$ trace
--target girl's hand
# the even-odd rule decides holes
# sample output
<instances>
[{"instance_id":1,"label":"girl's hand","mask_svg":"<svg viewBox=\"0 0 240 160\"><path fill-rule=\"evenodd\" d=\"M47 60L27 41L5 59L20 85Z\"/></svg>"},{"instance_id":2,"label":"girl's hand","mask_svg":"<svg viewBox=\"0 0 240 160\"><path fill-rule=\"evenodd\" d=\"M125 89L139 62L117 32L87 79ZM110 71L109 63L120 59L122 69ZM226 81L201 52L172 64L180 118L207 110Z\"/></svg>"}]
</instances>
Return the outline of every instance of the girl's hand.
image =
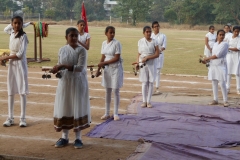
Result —
<instances>
[{"instance_id":1,"label":"girl's hand","mask_svg":"<svg viewBox=\"0 0 240 160\"><path fill-rule=\"evenodd\" d=\"M148 62L146 61L148 60L147 57L145 57L142 59L142 63Z\"/></svg>"},{"instance_id":2,"label":"girl's hand","mask_svg":"<svg viewBox=\"0 0 240 160\"><path fill-rule=\"evenodd\" d=\"M137 72L139 69L139 64L138 63L135 67Z\"/></svg>"},{"instance_id":3,"label":"girl's hand","mask_svg":"<svg viewBox=\"0 0 240 160\"><path fill-rule=\"evenodd\" d=\"M101 68L105 66L104 62L100 62L98 65L98 67L99 67Z\"/></svg>"},{"instance_id":4,"label":"girl's hand","mask_svg":"<svg viewBox=\"0 0 240 160\"><path fill-rule=\"evenodd\" d=\"M53 67L52 72L53 74L57 73L59 69L59 65L57 65Z\"/></svg>"},{"instance_id":5,"label":"girl's hand","mask_svg":"<svg viewBox=\"0 0 240 160\"><path fill-rule=\"evenodd\" d=\"M95 75L95 77L99 77L101 74L101 73L98 69Z\"/></svg>"}]
</instances>

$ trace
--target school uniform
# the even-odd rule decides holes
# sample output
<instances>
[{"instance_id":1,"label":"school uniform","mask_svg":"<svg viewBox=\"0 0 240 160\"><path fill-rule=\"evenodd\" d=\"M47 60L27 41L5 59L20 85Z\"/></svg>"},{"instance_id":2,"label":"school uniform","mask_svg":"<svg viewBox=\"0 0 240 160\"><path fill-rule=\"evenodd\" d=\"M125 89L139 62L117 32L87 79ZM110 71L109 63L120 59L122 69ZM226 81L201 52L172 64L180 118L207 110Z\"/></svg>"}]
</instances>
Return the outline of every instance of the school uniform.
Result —
<instances>
[{"instance_id":1,"label":"school uniform","mask_svg":"<svg viewBox=\"0 0 240 160\"><path fill-rule=\"evenodd\" d=\"M217 42L213 44L212 55L215 55L219 58L215 59L212 59L210 62L210 66L208 72L208 80L212 80L213 92L215 102L216 101L218 101L218 82L220 82L220 86L222 90L223 98L224 102L227 102L227 92L226 88L227 72L227 68L225 59L228 51L228 44L225 42L221 42L220 44Z\"/></svg>"},{"instance_id":2,"label":"school uniform","mask_svg":"<svg viewBox=\"0 0 240 160\"><path fill-rule=\"evenodd\" d=\"M156 76L156 88L159 88L160 82L160 74L162 67L163 69L164 59L164 52L162 51L159 56L159 57L155 59L157 71ZM163 48L167 49L166 48L167 39L165 35L166 34L160 33L156 34L156 35L153 33L152 32L151 38L155 39L157 41L159 49L160 51Z\"/></svg>"},{"instance_id":3,"label":"school uniform","mask_svg":"<svg viewBox=\"0 0 240 160\"><path fill-rule=\"evenodd\" d=\"M89 94L88 87L88 83L86 75L86 67L85 69L86 61L86 51L80 44L77 48L73 49L69 44L60 48L58 56L58 65L64 64L67 65L73 65L73 71L68 71L67 69L60 71L62 78L58 80L58 84L56 92L54 107L54 127L56 131L60 131L63 129L68 130L73 128L74 132L78 132L90 126L91 119L90 110Z\"/></svg>"},{"instance_id":4,"label":"school uniform","mask_svg":"<svg viewBox=\"0 0 240 160\"><path fill-rule=\"evenodd\" d=\"M145 102L150 103L153 90L153 82L155 81L156 75L156 68L155 59L150 59L146 62L145 63L146 65L142 68L140 68L139 75L139 81L142 82L142 86L143 102ZM147 56L156 54L155 53L155 47L159 45L158 44L156 40L152 39L151 42L147 41L147 39L145 38L143 38L138 41L138 53L140 54L139 57L139 62L142 62L142 59Z\"/></svg>"},{"instance_id":5,"label":"school uniform","mask_svg":"<svg viewBox=\"0 0 240 160\"><path fill-rule=\"evenodd\" d=\"M237 90L240 91L240 51L234 51L228 50L227 57L226 55L227 67L228 78L227 81L227 89L230 89L231 75L236 75ZM229 47L230 48L238 48L236 49L240 50L240 36L233 38L232 36L228 39Z\"/></svg>"},{"instance_id":6,"label":"school uniform","mask_svg":"<svg viewBox=\"0 0 240 160\"><path fill-rule=\"evenodd\" d=\"M208 38L208 44L210 47L211 48L212 48L216 40L216 34L211 34L213 33L209 32L204 36ZM206 57L210 57L212 54L210 50L208 49L206 45L205 44L204 54Z\"/></svg>"},{"instance_id":7,"label":"school uniform","mask_svg":"<svg viewBox=\"0 0 240 160\"><path fill-rule=\"evenodd\" d=\"M20 126L26 126L25 118L26 106L26 96L29 92L28 87L28 72L26 54L28 43L28 38L26 34L23 34L20 38L16 38L14 37L18 34L13 31L11 24L10 26L9 24L4 30L6 33L10 34L10 43L9 41L10 57L11 55L15 55L19 58L17 59L9 59L8 72L7 78L8 98L8 108L9 116L8 118L13 120L14 119L13 115L14 105L14 95L16 94L20 94L21 104Z\"/></svg>"},{"instance_id":8,"label":"school uniform","mask_svg":"<svg viewBox=\"0 0 240 160\"><path fill-rule=\"evenodd\" d=\"M90 34L86 32L85 31L83 35L80 35L79 33L78 37L78 41L79 41L84 44L86 44L86 42L89 38L90 40Z\"/></svg>"},{"instance_id":9,"label":"school uniform","mask_svg":"<svg viewBox=\"0 0 240 160\"><path fill-rule=\"evenodd\" d=\"M226 34L225 32L225 36L224 41L227 42L228 42L228 40L232 37L232 33L231 32L227 32Z\"/></svg>"},{"instance_id":10,"label":"school uniform","mask_svg":"<svg viewBox=\"0 0 240 160\"><path fill-rule=\"evenodd\" d=\"M115 120L119 120L118 113L119 102L120 102L119 90L123 85L123 64L122 66L123 61L120 55L120 58L117 62L106 65L104 69L103 68L103 73L101 85L106 88L106 97L105 104L106 106L105 115L101 118L104 119L109 116L111 99L111 93L113 89L114 95L114 118ZM114 58L116 54L122 54L122 48L120 42L115 39L112 40L112 41L108 43L107 40L102 43L101 54L104 54L105 56L105 60L103 61L108 61Z\"/></svg>"}]
</instances>

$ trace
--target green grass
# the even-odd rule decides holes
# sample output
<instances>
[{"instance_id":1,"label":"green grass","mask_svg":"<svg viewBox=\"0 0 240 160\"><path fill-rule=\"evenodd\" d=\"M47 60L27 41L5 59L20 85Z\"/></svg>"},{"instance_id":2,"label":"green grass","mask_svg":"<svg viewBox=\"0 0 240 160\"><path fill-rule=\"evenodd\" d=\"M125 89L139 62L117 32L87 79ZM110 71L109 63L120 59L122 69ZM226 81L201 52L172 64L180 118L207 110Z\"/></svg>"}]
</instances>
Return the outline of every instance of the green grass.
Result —
<instances>
[{"instance_id":1,"label":"green grass","mask_svg":"<svg viewBox=\"0 0 240 160\"><path fill-rule=\"evenodd\" d=\"M203 55L204 43L204 37L207 31L178 30L170 29L163 29L160 31L167 35L167 48L165 52L165 57L164 68L162 69L162 73L169 74L179 74L202 75L207 75L207 70L205 65L199 64L198 61L199 55ZM43 53L43 58L49 58L52 60L50 62L34 63L29 63L29 67L52 66L57 63L58 55L58 51L60 47L66 44L65 35L65 30L70 26L62 25L49 25L49 37L42 39ZM143 37L142 29L138 28L116 28L116 34L115 38L121 42L122 46L122 56L124 60L124 71L132 71L131 63L135 62L137 54L137 43L139 39ZM97 64L101 57L100 51L102 42L107 39L104 33L104 27L89 27L91 38L90 50L88 52L88 63ZM29 39L29 43L27 53L28 58L34 58L34 51L33 28L34 27L30 26L24 29L27 34ZM5 34L3 30L6 24L0 24L0 49L7 49L9 42L9 35Z\"/></svg>"}]
</instances>

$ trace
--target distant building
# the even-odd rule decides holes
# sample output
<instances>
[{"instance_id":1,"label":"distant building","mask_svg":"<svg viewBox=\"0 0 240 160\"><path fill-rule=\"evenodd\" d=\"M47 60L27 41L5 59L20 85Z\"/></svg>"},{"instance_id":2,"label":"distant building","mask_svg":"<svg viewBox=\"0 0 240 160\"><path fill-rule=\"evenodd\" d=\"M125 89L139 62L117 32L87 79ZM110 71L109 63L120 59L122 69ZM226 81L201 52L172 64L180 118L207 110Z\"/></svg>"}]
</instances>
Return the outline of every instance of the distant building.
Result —
<instances>
[{"instance_id":1,"label":"distant building","mask_svg":"<svg viewBox=\"0 0 240 160\"><path fill-rule=\"evenodd\" d=\"M106 15L109 16L111 15L111 11L116 4L117 6L117 1L113 0L105 0L104 4L104 8L106 12Z\"/></svg>"}]
</instances>

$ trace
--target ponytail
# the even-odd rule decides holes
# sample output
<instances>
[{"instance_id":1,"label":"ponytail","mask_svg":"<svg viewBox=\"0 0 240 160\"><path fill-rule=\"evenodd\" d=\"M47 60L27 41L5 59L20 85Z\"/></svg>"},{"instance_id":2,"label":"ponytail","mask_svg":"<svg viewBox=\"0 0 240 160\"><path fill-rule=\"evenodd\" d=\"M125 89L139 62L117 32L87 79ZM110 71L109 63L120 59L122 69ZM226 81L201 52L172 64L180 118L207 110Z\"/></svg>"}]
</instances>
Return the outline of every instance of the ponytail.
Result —
<instances>
[{"instance_id":1,"label":"ponytail","mask_svg":"<svg viewBox=\"0 0 240 160\"><path fill-rule=\"evenodd\" d=\"M15 37L15 38L19 38L23 35L26 34L23 30L22 28L21 28L18 33Z\"/></svg>"}]
</instances>

